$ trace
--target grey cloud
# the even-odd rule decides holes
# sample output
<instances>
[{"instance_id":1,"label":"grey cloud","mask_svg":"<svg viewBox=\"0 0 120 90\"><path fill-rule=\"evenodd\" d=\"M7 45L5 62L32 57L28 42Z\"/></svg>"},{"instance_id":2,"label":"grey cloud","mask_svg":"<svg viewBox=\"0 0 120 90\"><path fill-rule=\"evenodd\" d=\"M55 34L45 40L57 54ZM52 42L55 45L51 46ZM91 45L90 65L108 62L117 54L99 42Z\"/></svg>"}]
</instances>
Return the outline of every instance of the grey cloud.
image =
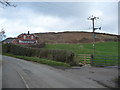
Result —
<instances>
[{"instance_id":1,"label":"grey cloud","mask_svg":"<svg viewBox=\"0 0 120 90\"><path fill-rule=\"evenodd\" d=\"M73 22L71 22L71 25L62 26L64 27L61 29L69 29L67 30L74 29L78 30L83 29L87 29L91 27L91 21L88 21L87 18L88 17L92 14L94 14L90 12L96 12L96 10L101 11L103 14L100 18L102 24L99 24L99 20L96 24L96 26L101 26L103 29L112 33L114 32L113 29L116 30L117 25L117 21L115 16L117 16L117 3L109 2L93 2L95 3L91 2L18 2L15 4L19 5L15 8L10 8L12 7L6 8L5 8L2 15L0 15L1 18L5 18L10 22L14 21L18 22L21 21L21 23L28 24L29 24L29 19L32 17L33 13L35 18L35 15L44 15L61 18L61 19L66 21L73 20ZM113 18L116 19L112 21L108 20L105 20L109 17L109 18ZM61 28L60 29L56 29L56 30L60 30ZM55 31L55 28L54 29Z\"/></svg>"}]
</instances>

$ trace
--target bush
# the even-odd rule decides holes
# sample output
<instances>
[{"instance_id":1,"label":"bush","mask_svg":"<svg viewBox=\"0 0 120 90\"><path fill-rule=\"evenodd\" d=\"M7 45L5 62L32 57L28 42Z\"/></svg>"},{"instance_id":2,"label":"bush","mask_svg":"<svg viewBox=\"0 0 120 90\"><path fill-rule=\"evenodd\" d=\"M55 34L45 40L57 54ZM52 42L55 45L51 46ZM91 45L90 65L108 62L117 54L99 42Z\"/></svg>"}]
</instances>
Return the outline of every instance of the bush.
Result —
<instances>
[{"instance_id":1,"label":"bush","mask_svg":"<svg viewBox=\"0 0 120 90\"><path fill-rule=\"evenodd\" d=\"M9 51L10 53L10 45L12 44L3 44L2 47L2 52L8 53Z\"/></svg>"},{"instance_id":2,"label":"bush","mask_svg":"<svg viewBox=\"0 0 120 90\"><path fill-rule=\"evenodd\" d=\"M73 61L74 53L70 52L71 51L61 50L52 50L51 53L53 57L52 58L53 60L57 60L63 62L69 63L69 62Z\"/></svg>"},{"instance_id":3,"label":"bush","mask_svg":"<svg viewBox=\"0 0 120 90\"><path fill-rule=\"evenodd\" d=\"M26 56L37 57L41 58L50 59L57 61L63 62L71 64L73 64L74 60L74 53L70 52L71 51L61 50L52 50L40 48L35 48L27 47L23 47L19 45L7 44L3 44L3 53L10 53L15 55Z\"/></svg>"},{"instance_id":4,"label":"bush","mask_svg":"<svg viewBox=\"0 0 120 90\"><path fill-rule=\"evenodd\" d=\"M28 45L30 47L37 48L41 48L45 47L46 43L45 45L45 42L42 42L40 43Z\"/></svg>"}]
</instances>

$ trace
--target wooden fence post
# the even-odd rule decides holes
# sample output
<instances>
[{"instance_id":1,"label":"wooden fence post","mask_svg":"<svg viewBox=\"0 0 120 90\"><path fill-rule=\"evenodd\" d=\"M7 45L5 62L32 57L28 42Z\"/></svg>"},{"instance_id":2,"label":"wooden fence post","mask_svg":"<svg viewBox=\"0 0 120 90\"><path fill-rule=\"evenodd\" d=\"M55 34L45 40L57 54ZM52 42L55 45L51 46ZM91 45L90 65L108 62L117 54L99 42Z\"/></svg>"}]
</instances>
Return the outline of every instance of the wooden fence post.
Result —
<instances>
[{"instance_id":1,"label":"wooden fence post","mask_svg":"<svg viewBox=\"0 0 120 90\"><path fill-rule=\"evenodd\" d=\"M91 63L92 67L94 64L94 61L93 63L94 59L94 57L95 56L91 55Z\"/></svg>"}]
</instances>

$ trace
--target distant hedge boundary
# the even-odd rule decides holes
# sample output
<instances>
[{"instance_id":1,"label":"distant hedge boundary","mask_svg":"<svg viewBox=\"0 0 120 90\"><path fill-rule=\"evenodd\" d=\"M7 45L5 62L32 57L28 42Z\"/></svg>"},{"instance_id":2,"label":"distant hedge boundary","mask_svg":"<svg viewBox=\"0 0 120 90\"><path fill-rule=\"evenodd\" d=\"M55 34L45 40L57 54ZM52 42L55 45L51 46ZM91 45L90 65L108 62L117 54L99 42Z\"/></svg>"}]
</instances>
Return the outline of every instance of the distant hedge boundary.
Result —
<instances>
[{"instance_id":1,"label":"distant hedge boundary","mask_svg":"<svg viewBox=\"0 0 120 90\"><path fill-rule=\"evenodd\" d=\"M42 58L49 59L62 62L69 63L71 65L75 65L76 64L74 60L74 53L70 51L62 50L53 50L40 48L38 49L39 48L24 47L23 47L19 45L7 44L3 44L2 47L2 52L5 53L10 53L16 55L24 56L37 57Z\"/></svg>"}]
</instances>

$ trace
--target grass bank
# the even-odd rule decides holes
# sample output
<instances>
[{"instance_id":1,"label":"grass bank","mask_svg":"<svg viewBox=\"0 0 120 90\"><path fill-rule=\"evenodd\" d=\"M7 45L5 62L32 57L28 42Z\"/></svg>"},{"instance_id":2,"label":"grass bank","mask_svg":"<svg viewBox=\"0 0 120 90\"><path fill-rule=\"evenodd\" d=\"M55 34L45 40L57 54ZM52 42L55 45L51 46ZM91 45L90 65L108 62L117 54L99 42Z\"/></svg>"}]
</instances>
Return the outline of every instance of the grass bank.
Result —
<instances>
[{"instance_id":1,"label":"grass bank","mask_svg":"<svg viewBox=\"0 0 120 90\"><path fill-rule=\"evenodd\" d=\"M25 60L30 61L36 62L42 64L46 64L52 66L58 66L67 67L71 67L69 64L61 62L50 60L42 58L35 57L21 56L11 54L7 53L2 54L8 56L9 56L21 59Z\"/></svg>"}]
</instances>

